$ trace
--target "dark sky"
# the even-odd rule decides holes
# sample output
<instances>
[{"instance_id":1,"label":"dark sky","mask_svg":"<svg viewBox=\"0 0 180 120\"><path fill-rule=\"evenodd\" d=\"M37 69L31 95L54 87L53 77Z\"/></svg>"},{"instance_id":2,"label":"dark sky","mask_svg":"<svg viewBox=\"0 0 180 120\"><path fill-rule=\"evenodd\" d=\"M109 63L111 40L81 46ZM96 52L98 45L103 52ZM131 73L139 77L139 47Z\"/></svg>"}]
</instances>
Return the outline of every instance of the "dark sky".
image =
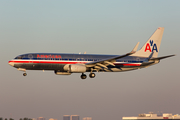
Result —
<instances>
[{"instance_id":1,"label":"dark sky","mask_svg":"<svg viewBox=\"0 0 180 120\"><path fill-rule=\"evenodd\" d=\"M37 1L33 0L29 1L20 0L12 1L6 1L0 0L0 67L0 117L7 118L11 117L17 119L24 117L35 118L43 116L47 119L52 118L56 118L62 120L63 115L67 115L75 114L80 115L80 120L84 117L91 117L95 120L114 120L120 119L124 116L136 116L141 113L156 112L161 111L175 114L180 112L180 76L179 63L180 59L179 55L180 51L180 26L179 22L180 20L179 7L180 1L176 0L170 1L165 0L153 1L145 1L141 0L133 1L126 0L122 1L111 0L111 1L101 0L97 1L93 0L89 1L80 0L72 1L47 1L49 0ZM86 52L96 54L115 54L120 55L131 51L138 41L140 43L139 48L143 45L158 27L165 27L165 29L159 54L160 56L176 54L177 56L163 60L158 64L145 69L127 72L107 73L96 73L96 78L92 79L88 78L85 80L80 80L80 74L73 74L70 76L61 76L55 75L53 71L27 71L28 77L23 77L21 72L8 65L8 61L21 54L26 53L39 52L72 53Z\"/></svg>"}]
</instances>

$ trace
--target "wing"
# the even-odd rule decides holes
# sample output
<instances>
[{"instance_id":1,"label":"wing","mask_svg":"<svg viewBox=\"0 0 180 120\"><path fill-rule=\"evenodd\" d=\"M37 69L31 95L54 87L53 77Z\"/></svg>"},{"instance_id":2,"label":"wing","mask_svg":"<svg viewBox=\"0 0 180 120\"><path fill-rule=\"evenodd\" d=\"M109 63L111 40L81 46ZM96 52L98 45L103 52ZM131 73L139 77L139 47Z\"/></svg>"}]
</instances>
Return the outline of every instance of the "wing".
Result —
<instances>
[{"instance_id":1,"label":"wing","mask_svg":"<svg viewBox=\"0 0 180 120\"><path fill-rule=\"evenodd\" d=\"M108 69L107 66L109 65L116 66L112 63L116 62L116 59L124 58L125 57L135 53L138 47L139 43L139 41L131 52L120 56L110 57L112 58L103 59L99 61L87 63L85 64L87 68L88 67L94 67L96 71L97 70L98 72L98 70L103 68Z\"/></svg>"}]
</instances>

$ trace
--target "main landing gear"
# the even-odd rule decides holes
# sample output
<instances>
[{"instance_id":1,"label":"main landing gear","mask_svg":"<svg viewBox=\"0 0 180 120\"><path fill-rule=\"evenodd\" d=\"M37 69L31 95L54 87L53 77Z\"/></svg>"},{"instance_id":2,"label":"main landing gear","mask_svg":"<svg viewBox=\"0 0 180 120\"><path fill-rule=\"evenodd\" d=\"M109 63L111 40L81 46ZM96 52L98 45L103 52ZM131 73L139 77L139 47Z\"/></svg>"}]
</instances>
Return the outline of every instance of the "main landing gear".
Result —
<instances>
[{"instance_id":1,"label":"main landing gear","mask_svg":"<svg viewBox=\"0 0 180 120\"><path fill-rule=\"evenodd\" d=\"M95 73L90 73L89 76L90 78L94 78L95 77Z\"/></svg>"},{"instance_id":2,"label":"main landing gear","mask_svg":"<svg viewBox=\"0 0 180 120\"><path fill-rule=\"evenodd\" d=\"M87 78L86 74L82 73L81 78L82 79L86 79ZM94 78L95 77L95 73L90 73L89 76L90 78Z\"/></svg>"},{"instance_id":3,"label":"main landing gear","mask_svg":"<svg viewBox=\"0 0 180 120\"><path fill-rule=\"evenodd\" d=\"M82 73L81 78L82 79L86 79L87 78L86 74Z\"/></svg>"}]
</instances>

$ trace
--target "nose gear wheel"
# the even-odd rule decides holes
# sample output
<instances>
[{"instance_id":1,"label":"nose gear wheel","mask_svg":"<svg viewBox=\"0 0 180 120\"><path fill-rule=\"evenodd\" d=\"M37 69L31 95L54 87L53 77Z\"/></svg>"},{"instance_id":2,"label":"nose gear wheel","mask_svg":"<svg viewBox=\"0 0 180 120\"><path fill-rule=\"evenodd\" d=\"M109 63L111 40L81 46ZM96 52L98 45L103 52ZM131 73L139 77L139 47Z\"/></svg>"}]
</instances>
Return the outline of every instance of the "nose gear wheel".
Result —
<instances>
[{"instance_id":1,"label":"nose gear wheel","mask_svg":"<svg viewBox=\"0 0 180 120\"><path fill-rule=\"evenodd\" d=\"M27 76L27 73L23 73L23 76Z\"/></svg>"}]
</instances>

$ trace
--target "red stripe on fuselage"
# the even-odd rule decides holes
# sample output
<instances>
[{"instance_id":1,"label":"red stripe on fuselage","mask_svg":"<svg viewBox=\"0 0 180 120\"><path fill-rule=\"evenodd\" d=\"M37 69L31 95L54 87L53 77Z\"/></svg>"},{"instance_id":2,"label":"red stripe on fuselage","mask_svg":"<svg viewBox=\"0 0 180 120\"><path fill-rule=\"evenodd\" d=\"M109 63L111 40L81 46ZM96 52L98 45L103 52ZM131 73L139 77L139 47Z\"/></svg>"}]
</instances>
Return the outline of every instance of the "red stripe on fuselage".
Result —
<instances>
[{"instance_id":1,"label":"red stripe on fuselage","mask_svg":"<svg viewBox=\"0 0 180 120\"><path fill-rule=\"evenodd\" d=\"M79 62L81 61L77 62L73 62L67 61L68 62L64 61L16 61L13 60L8 62L9 63L13 62L14 63L20 63L18 64L23 63L40 63L43 64L41 63L46 64L85 64L89 62ZM128 66L139 66L142 64L138 64L126 63L114 63L114 65Z\"/></svg>"},{"instance_id":2,"label":"red stripe on fuselage","mask_svg":"<svg viewBox=\"0 0 180 120\"><path fill-rule=\"evenodd\" d=\"M62 61L56 62L58 61L54 62L56 61L9 61L9 63L13 62L14 63L38 63L51 64L78 64L76 63L84 64L88 62L73 62L67 61L69 62Z\"/></svg>"},{"instance_id":3,"label":"red stripe on fuselage","mask_svg":"<svg viewBox=\"0 0 180 120\"><path fill-rule=\"evenodd\" d=\"M119 65L128 66L140 66L142 64L137 64L125 63L115 63L115 65Z\"/></svg>"}]
</instances>

